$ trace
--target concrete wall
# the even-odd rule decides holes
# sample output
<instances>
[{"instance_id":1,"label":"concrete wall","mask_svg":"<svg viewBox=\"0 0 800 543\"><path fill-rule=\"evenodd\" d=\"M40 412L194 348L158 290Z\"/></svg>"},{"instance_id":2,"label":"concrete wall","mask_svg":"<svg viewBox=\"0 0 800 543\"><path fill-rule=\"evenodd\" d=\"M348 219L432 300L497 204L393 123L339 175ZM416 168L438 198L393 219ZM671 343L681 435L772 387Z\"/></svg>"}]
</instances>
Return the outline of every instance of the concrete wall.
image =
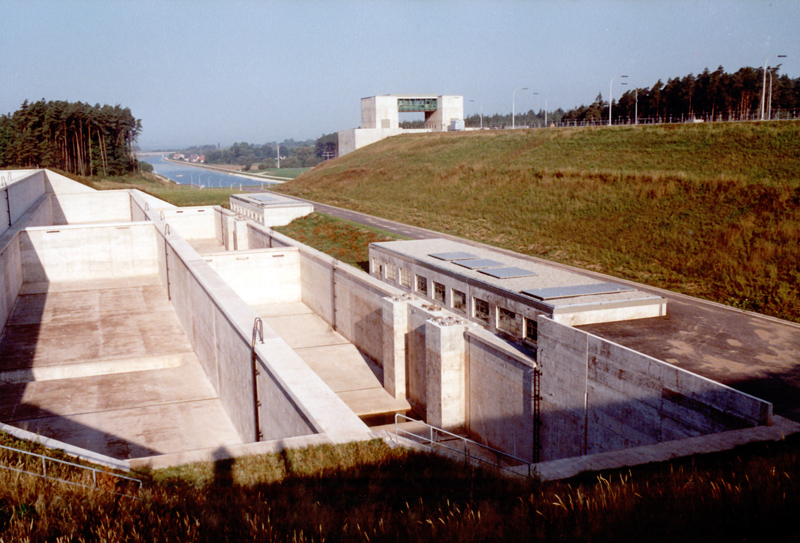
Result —
<instances>
[{"instance_id":1,"label":"concrete wall","mask_svg":"<svg viewBox=\"0 0 800 543\"><path fill-rule=\"evenodd\" d=\"M29 228L19 234L24 282L34 283L39 282L81 281L115 277L128 277L154 274L158 271L155 231L151 223L132 223L124 225L66 226Z\"/></svg>"},{"instance_id":2,"label":"concrete wall","mask_svg":"<svg viewBox=\"0 0 800 543\"><path fill-rule=\"evenodd\" d=\"M297 248L274 248L232 253L221 253L210 255L204 255L204 259L237 294L251 306L272 303L296 302L301 300L300 269L300 258Z\"/></svg>"},{"instance_id":3,"label":"concrete wall","mask_svg":"<svg viewBox=\"0 0 800 543\"><path fill-rule=\"evenodd\" d=\"M248 239L251 248L290 246L297 248L300 262L301 301L365 354L382 366L384 355L383 312L383 298L402 294L399 290L327 255L251 221L247 223L249 230Z\"/></svg>"},{"instance_id":4,"label":"concrete wall","mask_svg":"<svg viewBox=\"0 0 800 543\"><path fill-rule=\"evenodd\" d=\"M470 434L478 437L480 441L492 447L527 461L535 459L534 422L534 382L536 362L528 355L514 346L479 328L472 326L466 330L466 346L467 428Z\"/></svg>"},{"instance_id":5,"label":"concrete wall","mask_svg":"<svg viewBox=\"0 0 800 543\"><path fill-rule=\"evenodd\" d=\"M2 245L0 245L0 331L3 329L10 315L23 283L22 261L19 240L19 233L5 239L0 238Z\"/></svg>"},{"instance_id":6,"label":"concrete wall","mask_svg":"<svg viewBox=\"0 0 800 543\"><path fill-rule=\"evenodd\" d=\"M197 207L187 207L171 209L167 209L159 211L159 218L166 221L175 232L180 234L182 238L187 240L208 239L215 239L218 231L218 226L214 220L217 218L214 206L199 206Z\"/></svg>"},{"instance_id":7,"label":"concrete wall","mask_svg":"<svg viewBox=\"0 0 800 543\"><path fill-rule=\"evenodd\" d=\"M769 403L590 334L557 323L540 317L538 361L542 371L542 461L586 454L592 454L708 434L751 426L769 424L773 409Z\"/></svg>"},{"instance_id":8,"label":"concrete wall","mask_svg":"<svg viewBox=\"0 0 800 543\"><path fill-rule=\"evenodd\" d=\"M464 120L463 105L463 96L438 96L438 108L426 122L426 127L430 128L435 131L447 131L450 124L453 120Z\"/></svg>"},{"instance_id":9,"label":"concrete wall","mask_svg":"<svg viewBox=\"0 0 800 543\"><path fill-rule=\"evenodd\" d=\"M59 194L85 194L97 192L96 190L83 184L73 180L65 176L49 170L44 170L46 182L47 192Z\"/></svg>"},{"instance_id":10,"label":"concrete wall","mask_svg":"<svg viewBox=\"0 0 800 543\"><path fill-rule=\"evenodd\" d=\"M166 256L159 256L169 293L179 319L225 409L243 440L256 441L256 412L254 399L252 350L256 313L212 267L206 259L197 254L177 233L165 235L165 222L159 222L160 250ZM267 326L263 326L263 344L259 336L255 342L256 363L258 370L256 380L259 403L260 439L273 440L324 432L334 442L368 438L368 429L284 341ZM264 251L261 258L271 258L276 252Z\"/></svg>"},{"instance_id":11,"label":"concrete wall","mask_svg":"<svg viewBox=\"0 0 800 543\"><path fill-rule=\"evenodd\" d=\"M44 171L24 171L4 172L0 175L3 179L0 183L0 236L4 233L26 213L46 192Z\"/></svg>"},{"instance_id":12,"label":"concrete wall","mask_svg":"<svg viewBox=\"0 0 800 543\"><path fill-rule=\"evenodd\" d=\"M129 191L124 190L116 191L95 191L84 193L54 194L51 198L53 209L53 224L60 225L97 223L128 222L132 220L131 201Z\"/></svg>"}]
</instances>

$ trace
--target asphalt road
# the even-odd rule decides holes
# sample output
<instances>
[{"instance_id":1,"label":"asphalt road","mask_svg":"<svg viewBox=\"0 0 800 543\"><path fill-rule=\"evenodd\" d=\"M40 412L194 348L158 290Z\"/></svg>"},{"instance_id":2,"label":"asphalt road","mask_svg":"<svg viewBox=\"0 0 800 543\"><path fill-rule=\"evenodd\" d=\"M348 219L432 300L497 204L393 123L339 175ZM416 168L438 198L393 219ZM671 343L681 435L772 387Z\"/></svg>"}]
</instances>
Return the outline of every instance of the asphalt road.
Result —
<instances>
[{"instance_id":1,"label":"asphalt road","mask_svg":"<svg viewBox=\"0 0 800 543\"><path fill-rule=\"evenodd\" d=\"M313 204L316 211L356 223L364 224L413 239L444 238L479 247L489 248L502 253L582 274L597 279L631 285L640 290L654 293L667 299L667 317L583 326L583 330L773 403L775 414L800 422L800 324L737 309L720 304L582 269L490 246L477 242L329 205L303 200Z\"/></svg>"}]
</instances>

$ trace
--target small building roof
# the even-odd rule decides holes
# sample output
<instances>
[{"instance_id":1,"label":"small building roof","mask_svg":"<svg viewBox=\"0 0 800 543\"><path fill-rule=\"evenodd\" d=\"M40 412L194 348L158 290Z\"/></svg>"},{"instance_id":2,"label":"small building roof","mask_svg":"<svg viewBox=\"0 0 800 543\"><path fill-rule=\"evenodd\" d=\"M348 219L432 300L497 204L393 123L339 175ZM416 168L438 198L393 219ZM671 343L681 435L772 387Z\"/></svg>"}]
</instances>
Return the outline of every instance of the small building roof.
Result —
<instances>
[{"instance_id":1,"label":"small building roof","mask_svg":"<svg viewBox=\"0 0 800 543\"><path fill-rule=\"evenodd\" d=\"M574 272L512 256L502 252L478 247L440 238L420 240L408 240L374 243L370 245L401 256L409 257L430 267L491 285L498 288L520 294L538 303L553 307L564 307L579 304L628 301L649 299L658 300L659 296L621 284L607 282Z\"/></svg>"}]
</instances>

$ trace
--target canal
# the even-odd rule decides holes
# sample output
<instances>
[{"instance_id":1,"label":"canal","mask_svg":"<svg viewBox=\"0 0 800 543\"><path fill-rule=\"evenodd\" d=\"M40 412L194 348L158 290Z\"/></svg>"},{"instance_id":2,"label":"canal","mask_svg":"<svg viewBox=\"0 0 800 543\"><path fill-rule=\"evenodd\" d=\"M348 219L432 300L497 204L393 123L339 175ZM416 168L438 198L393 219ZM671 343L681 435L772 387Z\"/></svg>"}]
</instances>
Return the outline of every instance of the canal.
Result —
<instances>
[{"instance_id":1,"label":"canal","mask_svg":"<svg viewBox=\"0 0 800 543\"><path fill-rule=\"evenodd\" d=\"M143 157L142 161L153 165L154 172L179 184L192 185L204 188L230 188L242 186L268 186L277 184L266 180L262 181L248 177L225 173L208 169L166 161L160 156Z\"/></svg>"}]
</instances>

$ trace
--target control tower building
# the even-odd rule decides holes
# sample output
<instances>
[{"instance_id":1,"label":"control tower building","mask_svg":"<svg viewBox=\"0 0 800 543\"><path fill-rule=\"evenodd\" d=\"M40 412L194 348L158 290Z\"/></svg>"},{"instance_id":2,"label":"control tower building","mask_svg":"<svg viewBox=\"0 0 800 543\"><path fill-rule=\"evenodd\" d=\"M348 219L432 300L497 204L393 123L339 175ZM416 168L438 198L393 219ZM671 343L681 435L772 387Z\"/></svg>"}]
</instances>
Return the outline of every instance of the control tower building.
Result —
<instances>
[{"instance_id":1,"label":"control tower building","mask_svg":"<svg viewBox=\"0 0 800 543\"><path fill-rule=\"evenodd\" d=\"M404 133L425 132L438 132L463 129L463 96L409 95L384 95L361 98L361 128L338 131L339 157L357 149L388 137ZM400 129L399 114L408 112L424 112L425 118L423 129Z\"/></svg>"}]
</instances>

